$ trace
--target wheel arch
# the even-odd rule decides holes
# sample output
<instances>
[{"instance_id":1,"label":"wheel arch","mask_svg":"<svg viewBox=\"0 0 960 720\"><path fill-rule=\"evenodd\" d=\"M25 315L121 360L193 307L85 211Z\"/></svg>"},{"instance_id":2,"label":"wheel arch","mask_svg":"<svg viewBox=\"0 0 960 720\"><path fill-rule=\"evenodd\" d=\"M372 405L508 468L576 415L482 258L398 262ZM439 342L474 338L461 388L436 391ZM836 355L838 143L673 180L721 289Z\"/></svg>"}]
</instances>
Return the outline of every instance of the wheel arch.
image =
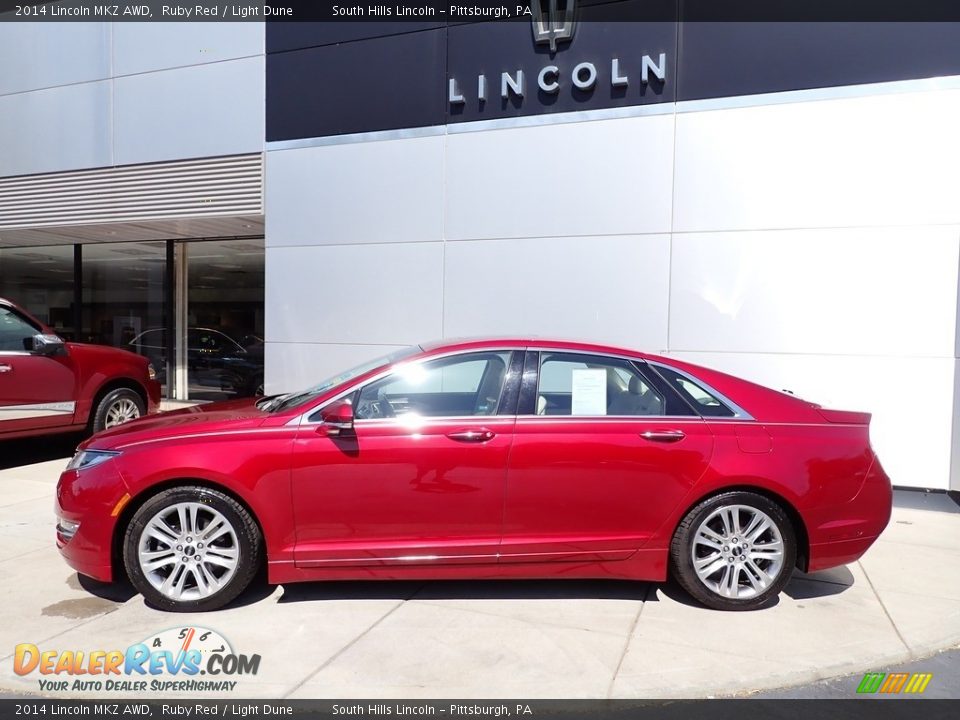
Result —
<instances>
[{"instance_id":1,"label":"wheel arch","mask_svg":"<svg viewBox=\"0 0 960 720\"><path fill-rule=\"evenodd\" d=\"M129 389L137 393L143 402L145 409L149 407L149 397L146 389L141 383L134 379L129 377L115 377L106 381L93 393L91 403L87 413L86 424L92 427L99 404L108 393L121 388Z\"/></svg>"},{"instance_id":2,"label":"wheel arch","mask_svg":"<svg viewBox=\"0 0 960 720\"><path fill-rule=\"evenodd\" d=\"M239 504L250 514L259 530L263 552L260 560L265 564L269 555L263 526L256 512L248 501L241 495L220 483L203 478L189 477L173 478L155 483L137 493L122 509L114 526L111 544L111 563L114 569L114 578L128 578L123 558L123 540L127 529L137 510L153 497L166 490L178 487L197 486L212 489L227 495Z\"/></svg>"},{"instance_id":3,"label":"wheel arch","mask_svg":"<svg viewBox=\"0 0 960 720\"><path fill-rule=\"evenodd\" d=\"M672 539L683 520L692 509L704 501L724 493L740 491L753 493L762 496L778 505L788 517L795 532L797 549L796 567L805 573L809 565L809 538L806 526L801 515L794 504L783 495L768 488L746 482L736 482L732 484L714 488L690 501L679 515L674 524L670 537Z\"/></svg>"}]
</instances>

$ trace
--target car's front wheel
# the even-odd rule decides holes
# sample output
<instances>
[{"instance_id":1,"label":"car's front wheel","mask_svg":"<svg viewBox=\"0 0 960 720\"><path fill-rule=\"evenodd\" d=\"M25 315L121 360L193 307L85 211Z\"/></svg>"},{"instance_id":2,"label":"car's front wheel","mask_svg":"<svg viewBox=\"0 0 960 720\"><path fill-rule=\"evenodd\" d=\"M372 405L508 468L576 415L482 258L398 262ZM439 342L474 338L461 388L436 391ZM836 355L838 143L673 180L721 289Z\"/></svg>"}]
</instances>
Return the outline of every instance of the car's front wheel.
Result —
<instances>
[{"instance_id":1,"label":"car's front wheel","mask_svg":"<svg viewBox=\"0 0 960 720\"><path fill-rule=\"evenodd\" d=\"M230 602L249 585L257 571L261 555L261 533L250 512L230 496L207 487L185 486L163 491L146 501L133 516L124 536L124 563L131 582L150 604L162 609L180 612L214 610Z\"/></svg>"},{"instance_id":2,"label":"car's front wheel","mask_svg":"<svg viewBox=\"0 0 960 720\"><path fill-rule=\"evenodd\" d=\"M748 610L762 607L779 594L790 578L796 559L796 536L789 518L778 504L759 494L743 491L730 491L704 500L688 512L675 533L670 550L671 567L677 580L693 597L709 607L722 610Z\"/></svg>"}]
</instances>

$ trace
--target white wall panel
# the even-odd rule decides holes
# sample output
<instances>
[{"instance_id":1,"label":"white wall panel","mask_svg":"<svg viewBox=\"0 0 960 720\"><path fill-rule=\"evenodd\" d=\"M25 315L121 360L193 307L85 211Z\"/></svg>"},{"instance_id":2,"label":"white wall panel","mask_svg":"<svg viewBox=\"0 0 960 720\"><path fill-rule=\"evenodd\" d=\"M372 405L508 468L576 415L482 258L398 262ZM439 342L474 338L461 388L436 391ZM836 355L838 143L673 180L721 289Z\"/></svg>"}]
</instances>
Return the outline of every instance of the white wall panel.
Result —
<instances>
[{"instance_id":1,"label":"white wall panel","mask_svg":"<svg viewBox=\"0 0 960 720\"><path fill-rule=\"evenodd\" d=\"M443 243L398 243L394 244L270 248L266 249L266 337L267 341L402 345L435 339L441 336Z\"/></svg>"},{"instance_id":2,"label":"white wall panel","mask_svg":"<svg viewBox=\"0 0 960 720\"><path fill-rule=\"evenodd\" d=\"M960 173L955 172L960 162L960 91L952 90L806 102L678 114L676 129L676 185L674 201L674 229L679 231L897 225L960 222Z\"/></svg>"},{"instance_id":3,"label":"white wall panel","mask_svg":"<svg viewBox=\"0 0 960 720\"><path fill-rule=\"evenodd\" d=\"M123 22L113 24L114 75L126 75L252 56L264 53L264 24L254 22Z\"/></svg>"},{"instance_id":4,"label":"white wall panel","mask_svg":"<svg viewBox=\"0 0 960 720\"><path fill-rule=\"evenodd\" d=\"M830 408L873 412L870 432L871 442L894 485L947 489L950 470L953 410L953 392L956 361L952 358L911 358L691 352L674 352L671 356L731 373L776 389L789 388L799 397Z\"/></svg>"},{"instance_id":5,"label":"white wall panel","mask_svg":"<svg viewBox=\"0 0 960 720\"><path fill-rule=\"evenodd\" d=\"M589 339L657 352L666 347L669 264L669 235L622 236L496 240L447 243L444 289L444 335L448 337L482 335L529 334Z\"/></svg>"},{"instance_id":6,"label":"white wall panel","mask_svg":"<svg viewBox=\"0 0 960 720\"><path fill-rule=\"evenodd\" d=\"M115 78L115 153L117 165L187 158L227 155L262 151L264 138L264 59L260 57Z\"/></svg>"},{"instance_id":7,"label":"white wall panel","mask_svg":"<svg viewBox=\"0 0 960 720\"><path fill-rule=\"evenodd\" d=\"M919 227L684 234L674 235L670 308L670 350L695 350L845 354L885 354L953 357L957 322L957 270L960 259L960 227Z\"/></svg>"},{"instance_id":8,"label":"white wall panel","mask_svg":"<svg viewBox=\"0 0 960 720\"><path fill-rule=\"evenodd\" d=\"M266 240L267 246L309 245L441 240L443 230L443 165L444 137L436 137L359 143L269 152L267 156L267 202L268 206Z\"/></svg>"},{"instance_id":9,"label":"white wall panel","mask_svg":"<svg viewBox=\"0 0 960 720\"><path fill-rule=\"evenodd\" d=\"M0 153L0 176L41 173L111 165L110 81L76 84L0 97L0 137L3 143Z\"/></svg>"},{"instance_id":10,"label":"white wall panel","mask_svg":"<svg viewBox=\"0 0 960 720\"><path fill-rule=\"evenodd\" d=\"M448 135L446 222L446 239L467 239L669 232L670 225L673 137L674 119L670 114L622 119L452 134Z\"/></svg>"},{"instance_id":11,"label":"white wall panel","mask_svg":"<svg viewBox=\"0 0 960 720\"><path fill-rule=\"evenodd\" d=\"M110 75L110 29L106 22L0 22L0 95L104 79Z\"/></svg>"},{"instance_id":12,"label":"white wall panel","mask_svg":"<svg viewBox=\"0 0 960 720\"><path fill-rule=\"evenodd\" d=\"M265 394L285 393L307 388L352 367L403 348L403 346L373 345L343 345L316 343L281 343L267 341L265 349Z\"/></svg>"}]
</instances>

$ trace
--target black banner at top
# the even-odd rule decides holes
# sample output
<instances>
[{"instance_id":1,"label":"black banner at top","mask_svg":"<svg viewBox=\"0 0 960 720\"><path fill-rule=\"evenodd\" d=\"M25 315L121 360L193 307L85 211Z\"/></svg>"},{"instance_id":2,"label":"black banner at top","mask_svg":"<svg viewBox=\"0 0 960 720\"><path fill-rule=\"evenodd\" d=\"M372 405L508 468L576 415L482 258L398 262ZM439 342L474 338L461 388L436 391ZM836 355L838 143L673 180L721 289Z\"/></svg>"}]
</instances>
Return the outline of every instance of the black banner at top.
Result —
<instances>
[{"instance_id":1,"label":"black banner at top","mask_svg":"<svg viewBox=\"0 0 960 720\"><path fill-rule=\"evenodd\" d=\"M0 0L0 22L131 21L144 22L404 22L450 24L498 21L530 21L534 4L540 4L548 12L552 0L274 0L267 2L224 0L134 0L117 4L87 0L60 0L56 2ZM809 22L960 21L960 3L955 0L646 0L639 2L620 0L555 0L558 5L590 6L593 19L604 22L781 22L798 21Z\"/></svg>"}]
</instances>

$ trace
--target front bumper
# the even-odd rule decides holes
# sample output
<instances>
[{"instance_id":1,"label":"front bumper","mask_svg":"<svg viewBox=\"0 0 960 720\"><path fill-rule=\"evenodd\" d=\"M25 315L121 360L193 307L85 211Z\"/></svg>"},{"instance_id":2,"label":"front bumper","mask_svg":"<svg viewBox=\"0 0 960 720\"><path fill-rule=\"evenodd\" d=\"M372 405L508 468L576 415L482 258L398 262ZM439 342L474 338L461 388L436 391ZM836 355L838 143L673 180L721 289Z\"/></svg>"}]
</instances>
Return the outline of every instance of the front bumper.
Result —
<instances>
[{"instance_id":1,"label":"front bumper","mask_svg":"<svg viewBox=\"0 0 960 720\"><path fill-rule=\"evenodd\" d=\"M60 527L66 522L79 524L73 535L57 530L56 541L58 549L68 565L80 573L108 583L114 579L113 554L113 536L117 521L114 511L128 492L114 462L110 460L80 471L70 470L63 472L58 483L54 510Z\"/></svg>"},{"instance_id":2,"label":"front bumper","mask_svg":"<svg viewBox=\"0 0 960 720\"><path fill-rule=\"evenodd\" d=\"M149 380L146 382L147 398L147 413L152 414L160 411L160 405L162 397L162 388L160 380Z\"/></svg>"}]
</instances>

